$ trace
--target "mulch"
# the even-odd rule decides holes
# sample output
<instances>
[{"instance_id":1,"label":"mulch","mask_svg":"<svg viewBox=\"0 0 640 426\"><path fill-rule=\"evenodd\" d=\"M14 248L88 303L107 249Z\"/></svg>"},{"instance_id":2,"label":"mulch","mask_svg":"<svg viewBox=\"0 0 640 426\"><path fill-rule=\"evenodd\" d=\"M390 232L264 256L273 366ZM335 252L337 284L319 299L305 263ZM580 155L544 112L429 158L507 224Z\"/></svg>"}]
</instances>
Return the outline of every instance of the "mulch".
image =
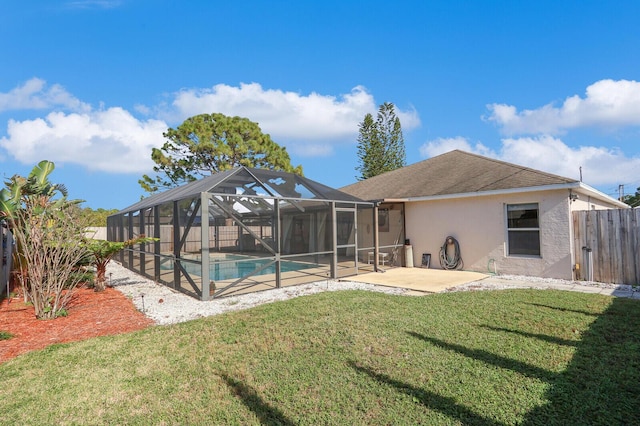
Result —
<instances>
[{"instance_id":1,"label":"mulch","mask_svg":"<svg viewBox=\"0 0 640 426\"><path fill-rule=\"evenodd\" d=\"M48 320L39 320L35 316L33 307L24 303L22 297L5 299L0 302L0 330L14 335L9 340L0 340L0 364L29 351L42 349L53 344L78 341L100 336L120 334L142 329L155 324L152 320L136 309L132 301L115 289L109 288L102 292L97 292L87 288L79 288L75 293L67 310L69 316Z\"/></svg>"}]
</instances>

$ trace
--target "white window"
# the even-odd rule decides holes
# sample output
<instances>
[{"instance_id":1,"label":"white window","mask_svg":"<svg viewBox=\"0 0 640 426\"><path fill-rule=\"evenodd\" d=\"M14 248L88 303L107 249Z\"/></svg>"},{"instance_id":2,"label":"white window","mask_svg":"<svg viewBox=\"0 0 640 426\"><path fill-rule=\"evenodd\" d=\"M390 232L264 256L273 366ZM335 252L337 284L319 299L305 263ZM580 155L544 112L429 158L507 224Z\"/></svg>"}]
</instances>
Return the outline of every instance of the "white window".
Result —
<instances>
[{"instance_id":1,"label":"white window","mask_svg":"<svg viewBox=\"0 0 640 426\"><path fill-rule=\"evenodd\" d=\"M539 217L539 210L537 202L528 204L515 204L506 206L508 243L507 248L509 255L540 256L540 240Z\"/></svg>"}]
</instances>

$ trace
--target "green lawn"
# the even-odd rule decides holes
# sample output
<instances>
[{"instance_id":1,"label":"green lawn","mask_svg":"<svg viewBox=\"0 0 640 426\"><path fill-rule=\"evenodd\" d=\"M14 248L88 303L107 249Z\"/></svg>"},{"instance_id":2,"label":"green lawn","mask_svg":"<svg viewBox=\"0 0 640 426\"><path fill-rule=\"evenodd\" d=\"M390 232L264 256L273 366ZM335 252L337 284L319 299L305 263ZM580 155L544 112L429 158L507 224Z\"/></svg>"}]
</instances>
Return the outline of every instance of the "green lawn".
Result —
<instances>
[{"instance_id":1,"label":"green lawn","mask_svg":"<svg viewBox=\"0 0 640 426\"><path fill-rule=\"evenodd\" d=\"M640 301L587 294L555 291L512 290L507 291L452 293L420 297L395 296L359 291L323 293L172 326L154 327L135 333L55 346L19 357L0 366L0 424L362 424L452 424L511 425L640 424Z\"/></svg>"}]
</instances>

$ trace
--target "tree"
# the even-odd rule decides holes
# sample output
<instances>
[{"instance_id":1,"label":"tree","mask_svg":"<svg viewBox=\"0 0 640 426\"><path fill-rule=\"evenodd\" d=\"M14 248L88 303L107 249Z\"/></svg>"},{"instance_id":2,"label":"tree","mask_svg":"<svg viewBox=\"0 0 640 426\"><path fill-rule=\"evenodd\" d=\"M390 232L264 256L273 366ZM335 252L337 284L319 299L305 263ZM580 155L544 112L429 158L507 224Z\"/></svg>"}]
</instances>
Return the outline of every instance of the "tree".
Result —
<instances>
[{"instance_id":1,"label":"tree","mask_svg":"<svg viewBox=\"0 0 640 426\"><path fill-rule=\"evenodd\" d=\"M622 201L632 207L636 207L640 206L640 187L638 187L634 195L627 195L623 197Z\"/></svg>"},{"instance_id":2,"label":"tree","mask_svg":"<svg viewBox=\"0 0 640 426\"><path fill-rule=\"evenodd\" d=\"M85 227L78 216L76 206L80 201L67 200L66 188L62 185L52 184L47 177L54 169L54 163L47 161L42 161L35 167L27 178L15 175L6 184L6 188L0 191L0 216L6 220L16 242L16 250L14 256L15 274L28 301L33 303L36 318L52 318L66 314L66 309L74 291L86 278L81 266L86 259L87 253L82 243Z\"/></svg>"},{"instance_id":3,"label":"tree","mask_svg":"<svg viewBox=\"0 0 640 426\"><path fill-rule=\"evenodd\" d=\"M406 158L404 142L400 121L395 112L395 106L391 103L383 103L379 108L375 123L371 114L366 114L363 121L359 124L358 149L359 164L356 168L361 174L355 178L362 180L402 167L406 164Z\"/></svg>"},{"instance_id":4,"label":"tree","mask_svg":"<svg viewBox=\"0 0 640 426\"><path fill-rule=\"evenodd\" d=\"M155 192L161 188L171 188L211 174L242 166L286 171L302 175L302 166L293 167L290 162L290 158L285 148L272 141L268 134L263 134L258 124L241 117L228 117L219 113L191 116L175 129L169 128L163 135L167 140L161 148L153 148L151 157L156 164L153 169L157 174L154 178L144 175L139 183L147 192Z\"/></svg>"},{"instance_id":5,"label":"tree","mask_svg":"<svg viewBox=\"0 0 640 426\"><path fill-rule=\"evenodd\" d=\"M86 244L87 249L90 253L92 258L92 262L96 269L95 291L103 291L106 287L106 267L114 255L121 250L132 245L157 241L160 239L154 238L149 238L143 235L123 242L115 242L103 240L90 239Z\"/></svg>"},{"instance_id":6,"label":"tree","mask_svg":"<svg viewBox=\"0 0 640 426\"><path fill-rule=\"evenodd\" d=\"M361 165L356 169L361 171L361 176L357 179L362 180L380 174L384 166L384 150L377 135L377 130L376 125L371 114L366 114L362 123L359 124L358 147L358 155Z\"/></svg>"},{"instance_id":7,"label":"tree","mask_svg":"<svg viewBox=\"0 0 640 426\"><path fill-rule=\"evenodd\" d=\"M97 227L103 227L107 226L107 217L118 212L118 209L108 209L98 208L96 211L89 207L85 207L80 209L79 213L81 217L85 220L88 226Z\"/></svg>"},{"instance_id":8,"label":"tree","mask_svg":"<svg viewBox=\"0 0 640 426\"><path fill-rule=\"evenodd\" d=\"M55 195L59 194L66 198L67 191L65 186L60 184L53 184L49 181L48 177L55 167L54 163L43 159L36 167L35 165L27 178L17 175L12 176L5 184L5 188L0 191L0 217L10 220L15 219L16 212L22 208L25 202L39 200L45 202L50 201Z\"/></svg>"},{"instance_id":9,"label":"tree","mask_svg":"<svg viewBox=\"0 0 640 426\"><path fill-rule=\"evenodd\" d=\"M5 187L0 192L0 218L5 219L7 222L11 231L15 233L16 229L23 225L19 222L20 216L18 216L22 209L32 204L47 204L55 195L59 194L66 198L67 194L66 186L58 184L53 184L49 181L48 177L55 167L54 163L44 160L32 169L32 170L27 178L17 175L12 176L9 180L5 182ZM18 248L14 253L14 258L13 267L18 270L18 273L24 273L26 266L23 251L18 244Z\"/></svg>"}]
</instances>

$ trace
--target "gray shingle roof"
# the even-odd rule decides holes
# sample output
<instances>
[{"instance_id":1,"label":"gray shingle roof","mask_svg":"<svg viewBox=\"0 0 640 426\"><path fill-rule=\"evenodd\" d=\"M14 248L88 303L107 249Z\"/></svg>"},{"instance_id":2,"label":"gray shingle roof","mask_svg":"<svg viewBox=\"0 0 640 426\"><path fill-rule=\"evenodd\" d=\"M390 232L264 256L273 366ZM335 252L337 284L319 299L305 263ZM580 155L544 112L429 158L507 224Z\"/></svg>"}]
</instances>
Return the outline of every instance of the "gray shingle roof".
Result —
<instances>
[{"instance_id":1,"label":"gray shingle roof","mask_svg":"<svg viewBox=\"0 0 640 426\"><path fill-rule=\"evenodd\" d=\"M365 200L379 200L397 198L422 197L475 193L552 185L577 183L577 180L567 178L458 150L454 150L441 155L340 188L344 192Z\"/></svg>"}]
</instances>

